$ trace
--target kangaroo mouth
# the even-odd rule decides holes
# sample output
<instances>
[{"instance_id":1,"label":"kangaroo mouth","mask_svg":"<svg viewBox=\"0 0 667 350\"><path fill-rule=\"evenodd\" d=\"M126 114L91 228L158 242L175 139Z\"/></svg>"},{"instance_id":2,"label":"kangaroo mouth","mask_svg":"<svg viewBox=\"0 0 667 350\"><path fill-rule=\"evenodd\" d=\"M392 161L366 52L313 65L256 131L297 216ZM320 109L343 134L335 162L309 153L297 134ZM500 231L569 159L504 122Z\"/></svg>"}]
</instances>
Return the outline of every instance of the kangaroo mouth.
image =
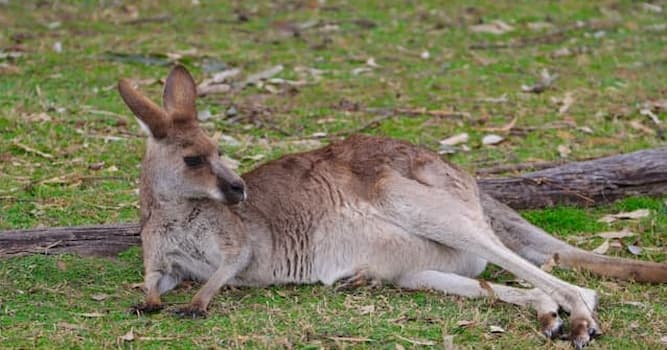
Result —
<instances>
[{"instance_id":1,"label":"kangaroo mouth","mask_svg":"<svg viewBox=\"0 0 667 350\"><path fill-rule=\"evenodd\" d=\"M235 181L230 183L224 182L219 185L220 189L223 195L223 201L227 204L232 205L237 204L245 200L246 200L247 196L245 183L242 181Z\"/></svg>"}]
</instances>

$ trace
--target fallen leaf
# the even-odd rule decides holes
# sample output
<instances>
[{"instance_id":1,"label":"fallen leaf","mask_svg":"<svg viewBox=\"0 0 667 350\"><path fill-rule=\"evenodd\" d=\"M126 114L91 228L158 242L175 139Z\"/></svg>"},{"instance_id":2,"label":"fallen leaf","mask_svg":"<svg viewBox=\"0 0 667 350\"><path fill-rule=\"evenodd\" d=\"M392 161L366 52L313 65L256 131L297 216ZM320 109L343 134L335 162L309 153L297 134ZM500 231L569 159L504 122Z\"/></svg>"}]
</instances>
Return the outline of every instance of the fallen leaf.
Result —
<instances>
[{"instance_id":1,"label":"fallen leaf","mask_svg":"<svg viewBox=\"0 0 667 350\"><path fill-rule=\"evenodd\" d=\"M608 250L610 246L609 241L610 240L605 240L602 244L593 250L592 251L592 252L597 254L604 255Z\"/></svg>"},{"instance_id":2,"label":"fallen leaf","mask_svg":"<svg viewBox=\"0 0 667 350\"><path fill-rule=\"evenodd\" d=\"M505 331L502 327L491 325L490 328L490 332L493 333L504 333Z\"/></svg>"},{"instance_id":3,"label":"fallen leaf","mask_svg":"<svg viewBox=\"0 0 667 350\"><path fill-rule=\"evenodd\" d=\"M120 337L120 340L130 342L134 340L135 338L133 331L133 329L130 329L129 331Z\"/></svg>"},{"instance_id":4,"label":"fallen leaf","mask_svg":"<svg viewBox=\"0 0 667 350\"><path fill-rule=\"evenodd\" d=\"M96 301L102 301L107 299L108 297L109 299L109 295L102 293L98 294L95 294L91 295L91 298Z\"/></svg>"},{"instance_id":5,"label":"fallen leaf","mask_svg":"<svg viewBox=\"0 0 667 350\"><path fill-rule=\"evenodd\" d=\"M474 321L464 320L459 320L457 323L457 327L463 328L467 328L475 324L475 322Z\"/></svg>"},{"instance_id":6,"label":"fallen leaf","mask_svg":"<svg viewBox=\"0 0 667 350\"><path fill-rule=\"evenodd\" d=\"M430 55L429 51L423 51L420 55L421 58L425 60L429 59L430 57Z\"/></svg>"},{"instance_id":7,"label":"fallen leaf","mask_svg":"<svg viewBox=\"0 0 667 350\"><path fill-rule=\"evenodd\" d=\"M631 212L625 212L614 214L605 215L597 221L599 222L606 223L610 223L614 222L618 220L626 220L637 219L647 217L651 214L649 209L639 209Z\"/></svg>"},{"instance_id":8,"label":"fallen leaf","mask_svg":"<svg viewBox=\"0 0 667 350\"><path fill-rule=\"evenodd\" d=\"M243 87L244 86L255 84L263 80L266 80L274 76L283 71L284 68L283 65L277 65L270 68L260 72L251 75L247 77L243 83Z\"/></svg>"},{"instance_id":9,"label":"fallen leaf","mask_svg":"<svg viewBox=\"0 0 667 350\"><path fill-rule=\"evenodd\" d=\"M500 143L505 140L503 137L495 134L487 134L489 135L485 135L482 139L482 143L485 145L496 145Z\"/></svg>"},{"instance_id":10,"label":"fallen leaf","mask_svg":"<svg viewBox=\"0 0 667 350\"><path fill-rule=\"evenodd\" d=\"M197 114L197 119L200 121L206 121L210 119L213 116L210 110L211 109L203 109L205 110L198 111Z\"/></svg>"},{"instance_id":11,"label":"fallen leaf","mask_svg":"<svg viewBox=\"0 0 667 350\"><path fill-rule=\"evenodd\" d=\"M558 75L549 73L548 69L543 69L540 74L540 79L538 82L531 86L526 85L522 85L521 90L527 93L542 93L553 84L558 77Z\"/></svg>"},{"instance_id":12,"label":"fallen leaf","mask_svg":"<svg viewBox=\"0 0 667 350\"><path fill-rule=\"evenodd\" d=\"M574 54L573 51L566 47L562 47L562 48L557 49L551 53L550 57L555 58L571 56Z\"/></svg>"},{"instance_id":13,"label":"fallen leaf","mask_svg":"<svg viewBox=\"0 0 667 350\"><path fill-rule=\"evenodd\" d=\"M365 306L360 306L358 310L360 315L364 315L373 313L375 310L375 306L373 305L367 305Z\"/></svg>"},{"instance_id":14,"label":"fallen leaf","mask_svg":"<svg viewBox=\"0 0 667 350\"><path fill-rule=\"evenodd\" d=\"M667 336L662 336L660 340L661 342L662 343L666 345L667 345Z\"/></svg>"},{"instance_id":15,"label":"fallen leaf","mask_svg":"<svg viewBox=\"0 0 667 350\"><path fill-rule=\"evenodd\" d=\"M577 130L579 130L587 134L593 134L593 129L587 126L582 126L577 128Z\"/></svg>"},{"instance_id":16,"label":"fallen leaf","mask_svg":"<svg viewBox=\"0 0 667 350\"><path fill-rule=\"evenodd\" d=\"M622 238L635 236L635 233L631 232L628 228L624 228L624 229L620 231L616 231L602 232L597 234L597 237L598 236L605 239L622 239Z\"/></svg>"},{"instance_id":17,"label":"fallen leaf","mask_svg":"<svg viewBox=\"0 0 667 350\"><path fill-rule=\"evenodd\" d=\"M496 132L509 132L515 126L517 121L518 121L518 116L515 116L509 123L501 127L493 127L483 128L481 129L485 131Z\"/></svg>"},{"instance_id":18,"label":"fallen leaf","mask_svg":"<svg viewBox=\"0 0 667 350\"><path fill-rule=\"evenodd\" d=\"M641 254L642 250L642 248L636 245L628 245L627 248L630 253L637 256Z\"/></svg>"},{"instance_id":19,"label":"fallen leaf","mask_svg":"<svg viewBox=\"0 0 667 350\"><path fill-rule=\"evenodd\" d=\"M561 158L566 158L570 155L572 151L571 150L567 145L562 144L557 146L557 150Z\"/></svg>"},{"instance_id":20,"label":"fallen leaf","mask_svg":"<svg viewBox=\"0 0 667 350\"><path fill-rule=\"evenodd\" d=\"M634 129L648 135L655 135L656 131L655 130L648 127L638 120L634 120L630 121L630 126Z\"/></svg>"},{"instance_id":21,"label":"fallen leaf","mask_svg":"<svg viewBox=\"0 0 667 350\"><path fill-rule=\"evenodd\" d=\"M403 345L396 343L395 346L395 350L405 350L405 347Z\"/></svg>"},{"instance_id":22,"label":"fallen leaf","mask_svg":"<svg viewBox=\"0 0 667 350\"><path fill-rule=\"evenodd\" d=\"M489 23L480 24L471 26L470 29L472 32L481 33L487 33L496 35L500 35L515 30L512 26L503 21L499 20L496 20Z\"/></svg>"},{"instance_id":23,"label":"fallen leaf","mask_svg":"<svg viewBox=\"0 0 667 350\"><path fill-rule=\"evenodd\" d=\"M93 312L91 313L81 313L77 315L79 315L86 318L98 318L103 317L106 315L97 312Z\"/></svg>"},{"instance_id":24,"label":"fallen leaf","mask_svg":"<svg viewBox=\"0 0 667 350\"><path fill-rule=\"evenodd\" d=\"M401 335L396 334L395 337L399 339L410 343L414 345L432 346L436 344L434 341L418 339L412 339L400 336Z\"/></svg>"},{"instance_id":25,"label":"fallen leaf","mask_svg":"<svg viewBox=\"0 0 667 350\"><path fill-rule=\"evenodd\" d=\"M454 340L454 336L452 335L443 335L443 350L455 350L456 348L453 341Z\"/></svg>"},{"instance_id":26,"label":"fallen leaf","mask_svg":"<svg viewBox=\"0 0 667 350\"><path fill-rule=\"evenodd\" d=\"M67 264L63 261L60 260L56 262L56 264L57 268L61 271L67 271Z\"/></svg>"},{"instance_id":27,"label":"fallen leaf","mask_svg":"<svg viewBox=\"0 0 667 350\"><path fill-rule=\"evenodd\" d=\"M367 67L360 67L352 70L351 73L354 75L359 75L364 73L371 72L372 70L371 68Z\"/></svg>"},{"instance_id":28,"label":"fallen leaf","mask_svg":"<svg viewBox=\"0 0 667 350\"><path fill-rule=\"evenodd\" d=\"M81 330L86 329L86 327L82 325L74 324L62 321L57 323L57 327L66 329L71 330Z\"/></svg>"},{"instance_id":29,"label":"fallen leaf","mask_svg":"<svg viewBox=\"0 0 667 350\"><path fill-rule=\"evenodd\" d=\"M454 146L459 144L468 142L469 138L469 134L467 133L461 133L456 135L455 135L439 141L440 145L447 145Z\"/></svg>"},{"instance_id":30,"label":"fallen leaf","mask_svg":"<svg viewBox=\"0 0 667 350\"><path fill-rule=\"evenodd\" d=\"M646 2L642 3L642 9L648 12L658 13L662 13L663 11L663 7L659 5Z\"/></svg>"},{"instance_id":31,"label":"fallen leaf","mask_svg":"<svg viewBox=\"0 0 667 350\"><path fill-rule=\"evenodd\" d=\"M135 338L140 341L168 341L178 339L177 337L147 337L142 336Z\"/></svg>"},{"instance_id":32,"label":"fallen leaf","mask_svg":"<svg viewBox=\"0 0 667 350\"><path fill-rule=\"evenodd\" d=\"M644 303L636 301L625 301L624 300L623 305L629 305L642 308L644 308L647 306Z\"/></svg>"},{"instance_id":33,"label":"fallen leaf","mask_svg":"<svg viewBox=\"0 0 667 350\"><path fill-rule=\"evenodd\" d=\"M545 30L552 29L554 28L554 24L549 22L529 22L528 24L527 22L527 26L530 30L537 31L541 31Z\"/></svg>"},{"instance_id":34,"label":"fallen leaf","mask_svg":"<svg viewBox=\"0 0 667 350\"><path fill-rule=\"evenodd\" d=\"M370 67L376 68L380 67L376 62L374 58L372 57L371 57L367 59L366 64Z\"/></svg>"},{"instance_id":35,"label":"fallen leaf","mask_svg":"<svg viewBox=\"0 0 667 350\"><path fill-rule=\"evenodd\" d=\"M567 112L575 101L572 92L566 92L563 98L560 102L561 105L558 111L560 113L558 114L563 114Z\"/></svg>"}]
</instances>

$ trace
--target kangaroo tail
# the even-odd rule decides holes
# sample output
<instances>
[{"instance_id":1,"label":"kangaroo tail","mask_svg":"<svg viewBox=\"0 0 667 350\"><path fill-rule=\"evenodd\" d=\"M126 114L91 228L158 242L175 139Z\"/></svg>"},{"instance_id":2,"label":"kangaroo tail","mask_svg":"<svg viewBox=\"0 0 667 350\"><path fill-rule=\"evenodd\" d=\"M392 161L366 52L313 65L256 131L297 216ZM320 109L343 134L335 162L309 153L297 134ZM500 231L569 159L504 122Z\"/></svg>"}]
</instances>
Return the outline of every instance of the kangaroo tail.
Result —
<instances>
[{"instance_id":1,"label":"kangaroo tail","mask_svg":"<svg viewBox=\"0 0 667 350\"><path fill-rule=\"evenodd\" d=\"M509 248L526 259L537 265L541 265L553 258L561 267L586 270L599 275L625 280L650 283L667 283L667 264L605 256L583 250L572 246L552 236L543 230L529 223L512 209L496 200L490 196L482 193L481 198L482 204L485 214L493 229L504 244Z\"/></svg>"}]
</instances>

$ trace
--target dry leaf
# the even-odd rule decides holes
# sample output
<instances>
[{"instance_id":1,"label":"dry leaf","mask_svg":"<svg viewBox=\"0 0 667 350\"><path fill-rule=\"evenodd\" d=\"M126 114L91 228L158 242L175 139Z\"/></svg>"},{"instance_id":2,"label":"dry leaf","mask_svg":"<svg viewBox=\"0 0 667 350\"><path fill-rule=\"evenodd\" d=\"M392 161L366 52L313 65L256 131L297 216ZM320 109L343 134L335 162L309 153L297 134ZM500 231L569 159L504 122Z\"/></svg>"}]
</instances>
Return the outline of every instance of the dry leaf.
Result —
<instances>
[{"instance_id":1,"label":"dry leaf","mask_svg":"<svg viewBox=\"0 0 667 350\"><path fill-rule=\"evenodd\" d=\"M454 337L453 335L443 335L443 350L455 350L456 348L453 341Z\"/></svg>"},{"instance_id":2,"label":"dry leaf","mask_svg":"<svg viewBox=\"0 0 667 350\"><path fill-rule=\"evenodd\" d=\"M436 344L434 341L418 339L412 339L403 337L397 334L396 333L395 337L399 339L410 343L414 345L432 346Z\"/></svg>"},{"instance_id":3,"label":"dry leaf","mask_svg":"<svg viewBox=\"0 0 667 350\"><path fill-rule=\"evenodd\" d=\"M242 85L245 86L253 84L256 84L261 81L266 80L276 75L281 72L285 68L281 65L277 65L265 70L248 76Z\"/></svg>"},{"instance_id":4,"label":"dry leaf","mask_svg":"<svg viewBox=\"0 0 667 350\"><path fill-rule=\"evenodd\" d=\"M637 120L634 120L630 121L630 126L634 129L648 135L653 135L657 132L655 130L648 127L644 125L641 121Z\"/></svg>"},{"instance_id":5,"label":"dry leaf","mask_svg":"<svg viewBox=\"0 0 667 350\"><path fill-rule=\"evenodd\" d=\"M459 144L468 142L469 138L469 134L467 133L461 133L447 138L440 141L438 142L442 145L445 145L454 146Z\"/></svg>"},{"instance_id":6,"label":"dry leaf","mask_svg":"<svg viewBox=\"0 0 667 350\"><path fill-rule=\"evenodd\" d=\"M79 315L86 318L97 318L104 317L105 315L100 313L94 312L90 313L81 313L77 315Z\"/></svg>"},{"instance_id":7,"label":"dry leaf","mask_svg":"<svg viewBox=\"0 0 667 350\"><path fill-rule=\"evenodd\" d=\"M501 127L493 127L483 128L481 129L485 131L502 132L509 132L515 126L519 116L515 116L509 123Z\"/></svg>"},{"instance_id":8,"label":"dry leaf","mask_svg":"<svg viewBox=\"0 0 667 350\"><path fill-rule=\"evenodd\" d=\"M604 255L608 250L610 246L609 241L610 240L605 240L602 244L593 250L591 251L594 253Z\"/></svg>"},{"instance_id":9,"label":"dry leaf","mask_svg":"<svg viewBox=\"0 0 667 350\"><path fill-rule=\"evenodd\" d=\"M563 114L567 112L575 101L572 92L566 92L564 97L563 98L560 102L561 105L558 111L560 113L558 114Z\"/></svg>"},{"instance_id":10,"label":"dry leaf","mask_svg":"<svg viewBox=\"0 0 667 350\"><path fill-rule=\"evenodd\" d=\"M644 308L647 306L644 303L636 301L624 301L623 304L625 305L629 305L642 308Z\"/></svg>"},{"instance_id":11,"label":"dry leaf","mask_svg":"<svg viewBox=\"0 0 667 350\"><path fill-rule=\"evenodd\" d=\"M649 209L639 209L631 212L624 212L616 214L612 214L606 215L598 220L598 222L609 223L616 222L614 221L620 220L637 219L647 217L651 214Z\"/></svg>"},{"instance_id":12,"label":"dry leaf","mask_svg":"<svg viewBox=\"0 0 667 350\"><path fill-rule=\"evenodd\" d=\"M123 341L132 342L135 338L133 331L133 329L130 329L130 330L119 338Z\"/></svg>"},{"instance_id":13,"label":"dry leaf","mask_svg":"<svg viewBox=\"0 0 667 350\"><path fill-rule=\"evenodd\" d=\"M627 250L634 255L640 255L642 251L642 248L636 245L629 245L628 247L627 245Z\"/></svg>"},{"instance_id":14,"label":"dry leaf","mask_svg":"<svg viewBox=\"0 0 667 350\"><path fill-rule=\"evenodd\" d=\"M67 322L61 321L62 322L58 322L57 325L60 328L62 328L70 330L82 330L86 328L85 326L76 324L72 324Z\"/></svg>"},{"instance_id":15,"label":"dry leaf","mask_svg":"<svg viewBox=\"0 0 667 350\"><path fill-rule=\"evenodd\" d=\"M545 22L529 22L531 23L527 23L527 27L532 30L535 31L541 31L550 29L554 28L554 24L553 23Z\"/></svg>"},{"instance_id":16,"label":"dry leaf","mask_svg":"<svg viewBox=\"0 0 667 350\"><path fill-rule=\"evenodd\" d=\"M664 337L661 337L660 341L665 345L667 345L667 336L662 336Z\"/></svg>"},{"instance_id":17,"label":"dry leaf","mask_svg":"<svg viewBox=\"0 0 667 350\"><path fill-rule=\"evenodd\" d=\"M561 158L567 158L571 153L571 149L566 145L562 144L557 147L557 150Z\"/></svg>"},{"instance_id":18,"label":"dry leaf","mask_svg":"<svg viewBox=\"0 0 667 350\"><path fill-rule=\"evenodd\" d=\"M628 228L624 228L624 229L620 231L616 231L602 232L597 234L597 237L598 236L605 239L622 239L622 238L635 236L635 233L631 232Z\"/></svg>"},{"instance_id":19,"label":"dry leaf","mask_svg":"<svg viewBox=\"0 0 667 350\"><path fill-rule=\"evenodd\" d=\"M521 89L523 92L532 93L541 93L551 86L558 77L558 75L556 74L551 75L547 69L543 69L540 74L540 81L531 86L526 85L522 85Z\"/></svg>"},{"instance_id":20,"label":"dry leaf","mask_svg":"<svg viewBox=\"0 0 667 350\"><path fill-rule=\"evenodd\" d=\"M487 134L489 135L485 135L482 139L482 143L485 145L496 145L500 143L505 140L503 137L495 134Z\"/></svg>"},{"instance_id":21,"label":"dry leaf","mask_svg":"<svg viewBox=\"0 0 667 350\"><path fill-rule=\"evenodd\" d=\"M92 299L96 301L102 301L110 297L109 296L109 295L102 293L98 294L95 294L91 296Z\"/></svg>"},{"instance_id":22,"label":"dry leaf","mask_svg":"<svg viewBox=\"0 0 667 350\"><path fill-rule=\"evenodd\" d=\"M365 67L360 67L352 70L351 73L354 75L359 75L364 73L371 72L372 70L371 68Z\"/></svg>"},{"instance_id":23,"label":"dry leaf","mask_svg":"<svg viewBox=\"0 0 667 350\"><path fill-rule=\"evenodd\" d=\"M646 2L645 2L643 3L642 4L642 9L648 12L658 13L662 13L664 11L663 10L662 6L659 5Z\"/></svg>"},{"instance_id":24,"label":"dry leaf","mask_svg":"<svg viewBox=\"0 0 667 350\"><path fill-rule=\"evenodd\" d=\"M460 320L457 322L457 326L461 328L467 328L475 324L475 322L474 321L464 320Z\"/></svg>"},{"instance_id":25,"label":"dry leaf","mask_svg":"<svg viewBox=\"0 0 667 350\"><path fill-rule=\"evenodd\" d=\"M514 28L505 22L500 20L497 20L492 22L483 24L474 25L470 27L470 30L477 33L488 33L498 35L500 35L514 30Z\"/></svg>"},{"instance_id":26,"label":"dry leaf","mask_svg":"<svg viewBox=\"0 0 667 350\"><path fill-rule=\"evenodd\" d=\"M502 327L491 325L490 328L490 332L493 333L504 333L505 331Z\"/></svg>"},{"instance_id":27,"label":"dry leaf","mask_svg":"<svg viewBox=\"0 0 667 350\"><path fill-rule=\"evenodd\" d=\"M405 350L405 347L403 345L396 343L395 346L395 350Z\"/></svg>"},{"instance_id":28,"label":"dry leaf","mask_svg":"<svg viewBox=\"0 0 667 350\"><path fill-rule=\"evenodd\" d=\"M358 310L361 315L364 315L372 313L375 311L375 306L373 305L367 305L359 308Z\"/></svg>"}]
</instances>

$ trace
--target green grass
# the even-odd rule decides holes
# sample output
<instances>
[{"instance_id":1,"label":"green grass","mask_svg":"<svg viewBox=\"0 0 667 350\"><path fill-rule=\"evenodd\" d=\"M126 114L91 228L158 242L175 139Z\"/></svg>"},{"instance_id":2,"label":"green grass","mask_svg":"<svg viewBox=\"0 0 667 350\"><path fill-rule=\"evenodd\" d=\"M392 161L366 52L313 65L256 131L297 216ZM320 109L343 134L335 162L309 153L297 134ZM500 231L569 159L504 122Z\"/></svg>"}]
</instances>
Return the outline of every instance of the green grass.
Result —
<instances>
[{"instance_id":1,"label":"green grass","mask_svg":"<svg viewBox=\"0 0 667 350\"><path fill-rule=\"evenodd\" d=\"M665 145L654 133L631 126L639 121L649 131L654 125L638 112L643 102L665 100L667 30L659 29L665 17L630 1L602 2L456 1L392 2L210 2L145 1L125 4L109 1L12 1L0 5L0 229L137 221L137 183L144 139L115 90L118 77L156 81L167 74L165 54L191 52L181 58L199 81L211 75L204 70L206 61L242 68L242 77L281 63L286 68L277 77L299 81L299 66L323 70L320 81L306 75L307 85L274 93L258 87L202 98L197 105L217 115L234 106L241 116L236 122L220 116L206 122L205 129L236 137L239 145L220 145L229 156L240 161L241 172L290 152L311 148L327 141L309 140L314 132L345 135L376 117L362 111L368 108L455 110L470 114L463 120L399 113L364 132L405 139L437 151L439 139L468 131L471 150L447 157L470 171L499 164L559 160L558 144L570 146L570 161ZM210 318L202 321L180 321L166 313L148 317L131 316L125 311L142 296L132 285L141 281L140 251L134 248L115 259L34 256L0 261L0 348L193 348L266 347L327 348L344 347L377 348L419 347L403 338L440 343L443 335L454 335L454 342L465 348L567 348L565 342L548 342L538 334L532 311L485 300L472 301L425 292L404 292L390 287L342 295L322 286L294 286L259 289L224 290L213 302ZM524 212L529 220L572 243L591 250L603 241L593 233L628 228L639 234L643 259L664 262L667 226L665 199L631 198L608 207L591 209L561 208ZM601 291L600 318L606 334L590 348L613 349L660 348L660 337L667 335L667 287L614 282L576 272L558 271L560 278ZM504 126L517 116L516 128L499 147L481 146L482 129ZM596 221L606 213L651 208L650 218L607 226ZM542 94L522 94L520 86L533 84L543 68L560 75L553 86ZM500 19L516 29L500 36L469 31L470 25ZM556 29L573 28L556 37L529 29L529 23L550 21ZM476 43L519 43L534 39L529 45L510 49L471 50ZM189 285L166 297L170 305L187 302L197 288ZM555 101L570 91L576 100L567 112L559 113ZM321 22L295 36L280 29L313 20ZM358 76L351 72L371 58L380 66ZM167 15L167 21L127 24L127 20ZM160 96L159 82L140 87L156 100ZM483 276L501 280L512 278L491 267ZM555 58L554 51L568 47L574 54ZM491 324L507 329L503 335L489 334ZM492 103L483 100L504 95L508 102ZM133 329L133 343L118 338ZM456 326L462 319L476 322L468 328ZM623 248L607 254L630 256ZM369 305L376 307L367 315L359 311ZM63 46L60 54L52 49L57 41ZM664 110L655 112L665 123ZM108 295L99 302L92 295ZM348 111L355 104L362 112ZM428 50L429 59L419 57Z\"/></svg>"}]
</instances>

